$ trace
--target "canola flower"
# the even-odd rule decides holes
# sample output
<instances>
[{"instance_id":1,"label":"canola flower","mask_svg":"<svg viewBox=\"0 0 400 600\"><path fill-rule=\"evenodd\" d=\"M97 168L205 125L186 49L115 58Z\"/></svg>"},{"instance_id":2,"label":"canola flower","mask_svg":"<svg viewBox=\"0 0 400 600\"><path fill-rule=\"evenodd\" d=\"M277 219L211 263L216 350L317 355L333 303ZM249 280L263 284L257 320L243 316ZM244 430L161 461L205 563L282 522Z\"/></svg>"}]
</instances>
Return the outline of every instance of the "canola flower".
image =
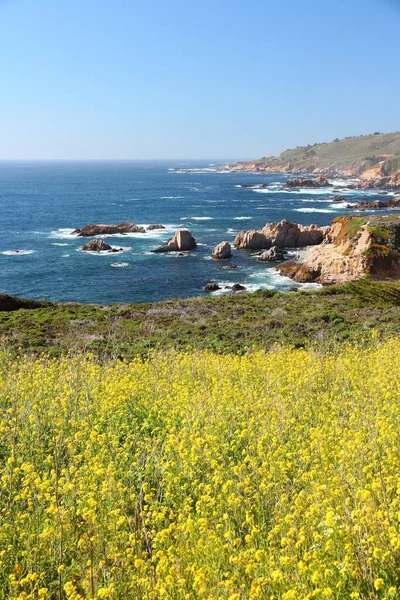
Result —
<instances>
[{"instance_id":1,"label":"canola flower","mask_svg":"<svg viewBox=\"0 0 400 600\"><path fill-rule=\"evenodd\" d=\"M56 599L223 600L395 599L400 597L400 340L394 339L368 348L344 346L337 354L317 354L310 351L289 349L224 356L208 352L156 354L146 360L98 362L94 357L78 356L58 359L0 356L0 598L16 600Z\"/></svg>"}]
</instances>

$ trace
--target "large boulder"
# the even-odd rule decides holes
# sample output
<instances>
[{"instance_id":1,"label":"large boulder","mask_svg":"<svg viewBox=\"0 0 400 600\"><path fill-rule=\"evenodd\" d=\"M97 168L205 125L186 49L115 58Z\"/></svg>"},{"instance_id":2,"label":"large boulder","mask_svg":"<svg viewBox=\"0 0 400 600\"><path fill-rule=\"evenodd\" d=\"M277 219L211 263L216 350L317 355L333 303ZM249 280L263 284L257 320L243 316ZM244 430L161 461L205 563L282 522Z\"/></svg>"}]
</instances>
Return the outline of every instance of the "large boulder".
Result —
<instances>
[{"instance_id":1,"label":"large boulder","mask_svg":"<svg viewBox=\"0 0 400 600\"><path fill-rule=\"evenodd\" d=\"M82 246L82 250L84 251L101 252L105 252L105 251L109 252L113 250L111 246L102 240L98 240L94 239L87 243Z\"/></svg>"},{"instance_id":2,"label":"large boulder","mask_svg":"<svg viewBox=\"0 0 400 600\"><path fill-rule=\"evenodd\" d=\"M90 237L98 235L111 235L115 234L138 233L145 233L146 231L144 227L128 222L115 225L103 224L98 224L90 225L74 230L70 235L76 235L80 237Z\"/></svg>"},{"instance_id":3,"label":"large boulder","mask_svg":"<svg viewBox=\"0 0 400 600\"><path fill-rule=\"evenodd\" d=\"M168 240L166 243L151 252L157 253L161 253L177 251L188 251L193 249L197 247L196 241L192 234L189 230L185 229L178 229L175 233L174 237Z\"/></svg>"},{"instance_id":4,"label":"large boulder","mask_svg":"<svg viewBox=\"0 0 400 600\"><path fill-rule=\"evenodd\" d=\"M315 225L306 226L292 223L284 218L280 223L269 223L261 230L252 230L239 232L234 242L234 247L245 249L269 249L276 245L278 248L295 247L299 247L320 244L323 240L330 227L318 227Z\"/></svg>"},{"instance_id":5,"label":"large boulder","mask_svg":"<svg viewBox=\"0 0 400 600\"><path fill-rule=\"evenodd\" d=\"M212 252L212 258L217 259L229 259L232 255L231 246L229 242L225 241L223 241L214 248Z\"/></svg>"}]
</instances>

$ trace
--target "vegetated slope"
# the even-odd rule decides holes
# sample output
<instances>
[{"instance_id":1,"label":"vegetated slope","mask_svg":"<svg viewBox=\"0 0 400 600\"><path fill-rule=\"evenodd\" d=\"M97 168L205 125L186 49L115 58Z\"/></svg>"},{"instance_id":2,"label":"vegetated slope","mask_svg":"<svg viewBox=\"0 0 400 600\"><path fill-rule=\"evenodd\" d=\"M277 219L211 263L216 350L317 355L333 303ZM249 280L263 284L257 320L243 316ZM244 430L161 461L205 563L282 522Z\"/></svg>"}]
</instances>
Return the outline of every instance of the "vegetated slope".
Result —
<instances>
[{"instance_id":1,"label":"vegetated slope","mask_svg":"<svg viewBox=\"0 0 400 600\"><path fill-rule=\"evenodd\" d=\"M399 184L400 162L400 132L386 134L377 133L370 135L349 137L328 143L320 143L286 150L278 157L266 157L248 162L239 163L228 166L234 170L279 171L297 173L321 173L340 174L352 176L364 175L365 179L380 181L386 177L393 179L389 182L395 186Z\"/></svg>"},{"instance_id":2,"label":"vegetated slope","mask_svg":"<svg viewBox=\"0 0 400 600\"><path fill-rule=\"evenodd\" d=\"M280 160L299 166L312 165L316 167L334 167L341 170L345 169L354 164L366 162L372 166L382 158L395 157L400 161L400 132L388 134L370 135L347 138L329 143L318 144L314 145L285 151L279 156Z\"/></svg>"},{"instance_id":3,"label":"vegetated slope","mask_svg":"<svg viewBox=\"0 0 400 600\"><path fill-rule=\"evenodd\" d=\"M155 354L150 360L100 362L83 355L55 360L20 358L14 361L5 353L0 353L0 397L1 429L0 495L1 531L0 589L2 598L81 600L85 598L119 600L164 598L210 600L329 598L338 600L399 598L400 536L400 342L398 338L368 349L345 347L335 355L294 349L223 356L208 352Z\"/></svg>"},{"instance_id":4,"label":"vegetated slope","mask_svg":"<svg viewBox=\"0 0 400 600\"><path fill-rule=\"evenodd\" d=\"M96 305L62 304L30 310L0 311L0 339L9 350L39 353L43 352L56 356L79 350L91 351L102 357L146 355L153 350L178 349L208 349L223 353L243 353L252 348L268 350L276 345L309 346L332 348L340 341L368 338L368 332L373 331L384 337L400 334L400 286L396 283L379 283L363 280L344 286L299 292L281 293L269 291L167 301L150 304L102 306Z\"/></svg>"}]
</instances>

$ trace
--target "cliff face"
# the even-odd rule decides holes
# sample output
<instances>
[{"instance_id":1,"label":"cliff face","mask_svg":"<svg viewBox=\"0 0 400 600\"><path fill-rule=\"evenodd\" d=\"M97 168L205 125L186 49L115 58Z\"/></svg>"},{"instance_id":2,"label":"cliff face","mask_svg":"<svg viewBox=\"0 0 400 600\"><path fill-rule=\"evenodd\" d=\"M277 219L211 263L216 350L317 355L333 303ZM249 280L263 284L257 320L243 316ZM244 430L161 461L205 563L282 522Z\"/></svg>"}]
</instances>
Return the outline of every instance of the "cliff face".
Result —
<instances>
[{"instance_id":1,"label":"cliff face","mask_svg":"<svg viewBox=\"0 0 400 600\"><path fill-rule=\"evenodd\" d=\"M322 243L314 248L308 248L295 260L291 260L281 264L278 268L284 274L299 282L308 282L313 281L324 284L343 283L366 277L370 277L374 279L400 278L400 217L391 215L365 217L353 216L339 217L334 220Z\"/></svg>"},{"instance_id":2,"label":"cliff face","mask_svg":"<svg viewBox=\"0 0 400 600\"><path fill-rule=\"evenodd\" d=\"M391 134L378 134L348 138L324 144L316 144L285 151L278 157L270 157L248 162L243 162L232 165L226 165L222 168L236 171L245 171L266 173L277 172L296 174L305 174L352 177L360 177L361 180L357 187L400 187L400 132Z\"/></svg>"}]
</instances>

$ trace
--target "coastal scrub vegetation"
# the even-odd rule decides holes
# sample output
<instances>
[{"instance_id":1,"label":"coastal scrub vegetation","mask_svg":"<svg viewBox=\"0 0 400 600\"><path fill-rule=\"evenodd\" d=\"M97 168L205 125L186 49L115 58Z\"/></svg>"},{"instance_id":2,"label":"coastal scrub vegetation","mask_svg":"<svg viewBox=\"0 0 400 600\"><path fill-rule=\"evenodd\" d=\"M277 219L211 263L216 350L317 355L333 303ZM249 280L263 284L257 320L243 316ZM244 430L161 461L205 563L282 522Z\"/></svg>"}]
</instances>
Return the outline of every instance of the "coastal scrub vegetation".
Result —
<instances>
[{"instance_id":1,"label":"coastal scrub vegetation","mask_svg":"<svg viewBox=\"0 0 400 600\"><path fill-rule=\"evenodd\" d=\"M153 599L224 600L397 599L400 593L400 338L379 342L376 335L374 345L343 344L333 352L288 348L223 355L208 350L187 352L163 351L129 361L78 354L56 358L27 356L15 358L5 351L0 353L1 464L0 597L14 600ZM399 307L399 290L388 290L390 302ZM324 299L335 298L334 291Z\"/></svg>"},{"instance_id":2,"label":"coastal scrub vegetation","mask_svg":"<svg viewBox=\"0 0 400 600\"><path fill-rule=\"evenodd\" d=\"M12 353L46 353L51 356L59 356L72 351L89 351L103 358L119 356L123 357L146 356L150 351L172 349L180 350L207 349L222 353L243 353L253 349L268 350L278 345L332 349L339 342L366 339L371 331L383 339L400 333L400 284L362 280L347 285L281 293L266 290L248 294L229 294L217 297L205 296L189 299L178 299L148 304L125 305L39 304L20 310L10 310L10 300L6 304L9 308L0 312L0 342ZM18 300L14 307L19 307L22 301Z\"/></svg>"}]
</instances>

